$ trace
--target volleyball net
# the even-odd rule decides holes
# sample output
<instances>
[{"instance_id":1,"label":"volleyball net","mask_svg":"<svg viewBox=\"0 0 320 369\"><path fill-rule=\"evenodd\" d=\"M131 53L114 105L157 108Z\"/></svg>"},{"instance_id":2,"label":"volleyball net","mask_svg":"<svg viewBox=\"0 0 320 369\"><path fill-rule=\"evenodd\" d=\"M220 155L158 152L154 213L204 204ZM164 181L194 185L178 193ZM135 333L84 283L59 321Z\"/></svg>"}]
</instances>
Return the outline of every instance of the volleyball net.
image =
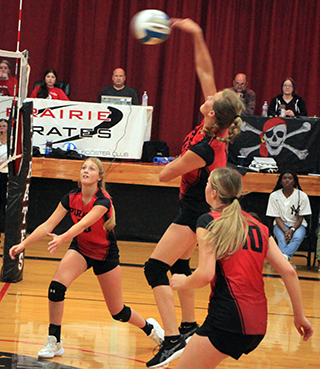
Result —
<instances>
[{"instance_id":1,"label":"volleyball net","mask_svg":"<svg viewBox=\"0 0 320 369\"><path fill-rule=\"evenodd\" d=\"M17 282L22 280L24 261L24 253L22 253L12 260L9 255L9 251L12 246L23 241L26 235L27 223L27 217L29 201L29 192L32 164L32 117L33 103L25 101L27 96L29 75L30 69L28 63L28 53L26 50L22 52L13 52L0 50L0 59L9 61L10 65L15 65L15 71L14 75L17 82L14 88L14 96L1 96L0 101L0 118L5 118L8 122L7 155L7 160L0 164L0 171L5 171L6 166L8 170L7 195L4 219L4 244L2 264L0 279L3 282Z\"/></svg>"}]
</instances>

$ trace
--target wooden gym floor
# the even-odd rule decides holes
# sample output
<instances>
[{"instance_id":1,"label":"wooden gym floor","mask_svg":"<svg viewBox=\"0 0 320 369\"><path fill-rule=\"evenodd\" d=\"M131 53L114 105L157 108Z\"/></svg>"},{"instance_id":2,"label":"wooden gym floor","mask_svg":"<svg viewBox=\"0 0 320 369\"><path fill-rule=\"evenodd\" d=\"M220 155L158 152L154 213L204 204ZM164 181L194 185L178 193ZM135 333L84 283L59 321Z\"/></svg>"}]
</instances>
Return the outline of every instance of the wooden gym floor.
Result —
<instances>
[{"instance_id":1,"label":"wooden gym floor","mask_svg":"<svg viewBox=\"0 0 320 369\"><path fill-rule=\"evenodd\" d=\"M72 284L67 293L62 330L62 336L65 352L62 357L38 361L37 354L46 340L48 323L47 290L53 274L67 247L65 244L51 260L46 248L47 239L27 250L24 271L23 280L17 284L0 283L0 368L45 368L49 369L78 368L111 368L116 369L128 368L133 369L144 368L146 362L152 358L155 345L136 327L113 321L106 307L96 279L92 271L88 271ZM269 322L267 335L258 348L248 356L244 356L238 361L228 359L218 368L274 369L319 368L320 326L320 275L314 270L308 270L305 266L305 259L295 257L292 262L296 265L302 289L305 313L313 325L315 332L311 340L306 343L302 341L293 324L292 310L289 299L281 279L269 265L265 264L264 273L269 312ZM145 280L142 267L156 245L145 243L119 242L123 277L123 293L125 303L135 309L145 318L153 317L161 323L151 290ZM209 293L208 286L196 292L196 314L199 324L205 319ZM197 266L197 251L192 259L192 268ZM178 298L176 302L178 318L180 313ZM168 368L175 368L176 360L169 364Z\"/></svg>"}]
</instances>

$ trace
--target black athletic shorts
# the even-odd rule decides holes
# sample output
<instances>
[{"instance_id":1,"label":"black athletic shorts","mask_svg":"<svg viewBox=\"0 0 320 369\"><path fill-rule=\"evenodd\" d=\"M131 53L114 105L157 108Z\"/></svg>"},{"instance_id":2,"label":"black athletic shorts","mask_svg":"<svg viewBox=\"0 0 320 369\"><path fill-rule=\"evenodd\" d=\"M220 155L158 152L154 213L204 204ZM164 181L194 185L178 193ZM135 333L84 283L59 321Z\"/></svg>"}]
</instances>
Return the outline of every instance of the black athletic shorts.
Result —
<instances>
[{"instance_id":1,"label":"black athletic shorts","mask_svg":"<svg viewBox=\"0 0 320 369\"><path fill-rule=\"evenodd\" d=\"M78 252L84 257L87 263L87 269L90 269L92 267L95 275L99 275L103 274L112 270L119 265L119 250L117 245L115 244L111 245L109 252L105 260L99 260L93 259L81 253L78 248L77 243L74 239L68 248Z\"/></svg>"},{"instance_id":2,"label":"black athletic shorts","mask_svg":"<svg viewBox=\"0 0 320 369\"><path fill-rule=\"evenodd\" d=\"M210 326L206 326L206 321L196 332L199 336L203 336L208 337L210 341L215 348L222 353L232 357L237 360L241 357L242 354L247 354L254 350L260 343L263 339L265 335L247 335L230 332L226 331Z\"/></svg>"},{"instance_id":3,"label":"black athletic shorts","mask_svg":"<svg viewBox=\"0 0 320 369\"><path fill-rule=\"evenodd\" d=\"M184 205L180 203L180 209L178 214L173 223L181 225L188 226L195 234L196 232L196 226L198 218L205 212L197 212L188 208Z\"/></svg>"}]
</instances>

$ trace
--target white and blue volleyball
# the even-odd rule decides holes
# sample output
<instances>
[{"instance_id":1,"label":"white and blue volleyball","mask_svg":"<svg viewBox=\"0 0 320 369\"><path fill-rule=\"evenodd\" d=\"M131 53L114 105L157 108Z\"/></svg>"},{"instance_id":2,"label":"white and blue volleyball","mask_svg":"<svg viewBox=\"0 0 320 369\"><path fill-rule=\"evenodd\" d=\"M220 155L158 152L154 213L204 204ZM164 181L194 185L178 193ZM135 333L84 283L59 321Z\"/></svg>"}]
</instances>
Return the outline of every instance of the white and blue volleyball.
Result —
<instances>
[{"instance_id":1,"label":"white and blue volleyball","mask_svg":"<svg viewBox=\"0 0 320 369\"><path fill-rule=\"evenodd\" d=\"M131 30L134 37L138 39L141 43L151 45L159 44L165 41L169 36L171 32L171 23L168 15L163 12L159 10L153 9L146 9L138 13L132 18L131 25Z\"/></svg>"},{"instance_id":2,"label":"white and blue volleyball","mask_svg":"<svg viewBox=\"0 0 320 369\"><path fill-rule=\"evenodd\" d=\"M68 151L69 150L76 150L76 146L75 144L71 142L68 142L64 144L64 150Z\"/></svg>"}]
</instances>

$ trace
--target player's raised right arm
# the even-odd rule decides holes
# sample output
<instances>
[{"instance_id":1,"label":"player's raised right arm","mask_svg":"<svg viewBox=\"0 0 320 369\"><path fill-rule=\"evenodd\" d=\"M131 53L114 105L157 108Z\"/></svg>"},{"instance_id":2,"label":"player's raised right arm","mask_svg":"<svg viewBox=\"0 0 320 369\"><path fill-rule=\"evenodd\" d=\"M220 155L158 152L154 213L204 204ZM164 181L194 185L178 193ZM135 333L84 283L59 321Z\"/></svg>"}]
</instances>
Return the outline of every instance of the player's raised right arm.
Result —
<instances>
[{"instance_id":1,"label":"player's raised right arm","mask_svg":"<svg viewBox=\"0 0 320 369\"><path fill-rule=\"evenodd\" d=\"M12 259L14 259L15 255L19 254L27 247L43 238L54 229L57 224L63 219L67 212L60 202L58 206L53 213L45 222L40 225L24 240L20 243L11 247L9 251L9 254Z\"/></svg>"}]
</instances>

